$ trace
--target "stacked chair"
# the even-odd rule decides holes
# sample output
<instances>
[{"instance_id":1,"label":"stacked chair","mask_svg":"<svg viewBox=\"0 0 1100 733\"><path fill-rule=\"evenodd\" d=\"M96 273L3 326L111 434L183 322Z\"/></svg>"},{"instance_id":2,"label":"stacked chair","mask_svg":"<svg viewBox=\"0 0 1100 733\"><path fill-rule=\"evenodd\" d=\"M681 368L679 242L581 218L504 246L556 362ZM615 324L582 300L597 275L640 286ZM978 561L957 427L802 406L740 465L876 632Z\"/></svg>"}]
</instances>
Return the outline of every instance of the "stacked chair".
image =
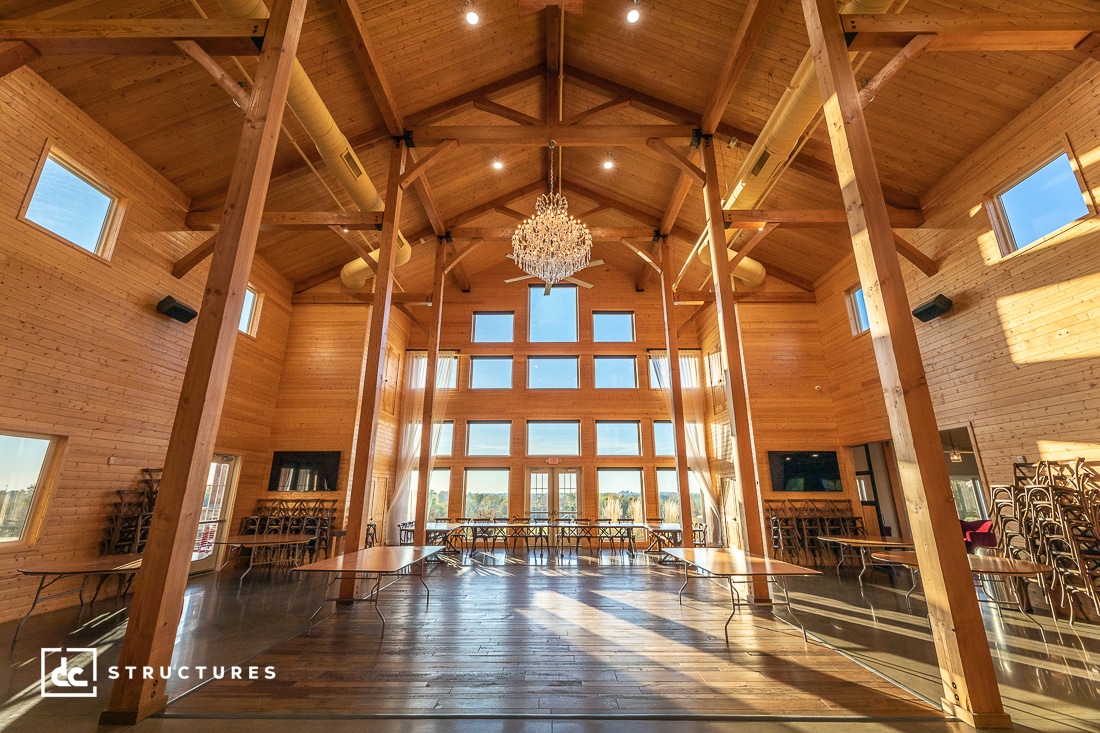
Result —
<instances>
[{"instance_id":1,"label":"stacked chair","mask_svg":"<svg viewBox=\"0 0 1100 733\"><path fill-rule=\"evenodd\" d=\"M991 493L994 525L998 540L998 549L1004 556L1044 563L1055 568L1050 589L1044 580L1028 581L1039 583L1052 611L1056 613L1052 597L1057 592L1060 607L1068 607L1070 623L1074 623L1077 605L1100 616L1100 465L1079 459L1072 462L1043 461L1031 464L1015 464L1013 485L993 486Z\"/></svg>"},{"instance_id":2,"label":"stacked chair","mask_svg":"<svg viewBox=\"0 0 1100 733\"><path fill-rule=\"evenodd\" d=\"M328 558L332 551L336 501L324 499L258 499L253 515L242 518L240 526L240 534L300 534L313 535L316 539L296 549L313 561L322 550ZM368 528L368 540L373 533L372 528Z\"/></svg>"},{"instance_id":3,"label":"stacked chair","mask_svg":"<svg viewBox=\"0 0 1100 733\"><path fill-rule=\"evenodd\" d=\"M162 469L142 469L143 477L139 488L115 491L119 500L112 505L112 512L108 517L108 525L105 538L101 543L100 549L102 555L125 554L137 554L143 551L147 537L153 509L160 483Z\"/></svg>"},{"instance_id":4,"label":"stacked chair","mask_svg":"<svg viewBox=\"0 0 1100 733\"><path fill-rule=\"evenodd\" d=\"M831 548L826 547L816 539L821 536L865 536L865 530L862 518L855 515L850 500L807 499L803 500L785 499L764 502L764 511L768 521L774 557L800 565L822 566L826 564L835 564L836 559Z\"/></svg>"}]
</instances>

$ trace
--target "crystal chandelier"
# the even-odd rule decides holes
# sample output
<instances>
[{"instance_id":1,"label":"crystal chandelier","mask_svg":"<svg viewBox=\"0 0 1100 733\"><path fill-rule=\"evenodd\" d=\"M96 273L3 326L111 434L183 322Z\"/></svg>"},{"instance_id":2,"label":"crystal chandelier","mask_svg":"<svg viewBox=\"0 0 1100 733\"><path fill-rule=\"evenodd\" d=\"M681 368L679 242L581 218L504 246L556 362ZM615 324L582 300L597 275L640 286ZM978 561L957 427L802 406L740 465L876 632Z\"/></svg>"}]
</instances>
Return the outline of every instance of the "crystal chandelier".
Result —
<instances>
[{"instance_id":1,"label":"crystal chandelier","mask_svg":"<svg viewBox=\"0 0 1100 733\"><path fill-rule=\"evenodd\" d=\"M555 141L551 140L548 145L550 152L549 192L539 196L536 202L536 213L517 227L512 239L514 260L523 271L542 280L551 286L589 265L592 242L591 235L586 225L569 215L567 199L559 192L554 193L554 155Z\"/></svg>"}]
</instances>

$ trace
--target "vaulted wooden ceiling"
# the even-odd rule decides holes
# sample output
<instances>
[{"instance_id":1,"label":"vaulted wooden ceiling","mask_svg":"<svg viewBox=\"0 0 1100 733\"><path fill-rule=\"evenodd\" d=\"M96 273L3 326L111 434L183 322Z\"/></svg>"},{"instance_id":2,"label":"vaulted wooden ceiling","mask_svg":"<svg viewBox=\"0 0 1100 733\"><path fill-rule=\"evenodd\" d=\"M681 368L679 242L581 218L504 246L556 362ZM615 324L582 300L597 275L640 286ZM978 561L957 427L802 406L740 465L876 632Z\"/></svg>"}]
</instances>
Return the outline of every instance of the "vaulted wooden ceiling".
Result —
<instances>
[{"instance_id":1,"label":"vaulted wooden ceiling","mask_svg":"<svg viewBox=\"0 0 1100 733\"><path fill-rule=\"evenodd\" d=\"M568 119L632 91L644 104L614 107L586 121L601 124L665 124L681 114L685 124L695 124L708 104L748 3L744 0L643 0L641 22L626 24L627 0L568 0L565 20L563 119ZM929 52L908 64L876 97L866 112L882 180L895 204L919 205L920 194L1085 59L1075 52ZM477 0L481 23L472 27L462 19L462 0L388 0L358 3L366 29L405 123L426 121L423 112L458 96L509 78L515 82L488 95L491 101L541 121L546 113L547 3L541 0ZM182 54L177 57L42 57L31 67L192 198L194 210L219 209L227 185L243 115L208 73ZM574 214L609 206L584 218L590 226L656 227L671 199L680 169L645 145L566 148L563 152L564 187ZM383 115L368 86L337 13L338 0L312 0L298 57L379 189L385 190L390 138ZM547 170L545 149L504 145L458 146L426 173L439 213L447 226L508 227L516 220L495 210L472 219L460 216L498 198L520 214L530 214ZM719 127L719 173L723 186L731 185L751 138L760 132L808 47L800 1L774 0L763 31ZM299 122L287 114L267 208L271 210L334 210L352 203L324 168ZM3 20L35 16L58 19L226 17L215 0L80 0L76 2L0 1ZM778 229L752 255L774 271L813 281L851 249L843 229ZM768 208L838 208L841 203L825 132L817 125L806 142L798 166L788 171L765 203ZM307 281L352 259L352 249L335 234L323 232L262 233L258 252L294 282ZM898 0L893 8L905 14L974 12L1035 13L1096 10L1093 0ZM415 242L413 260L396 273L405 290L429 290L435 240L429 218L415 190L410 188L400 229ZM701 190L694 184L680 214L673 248L678 270L704 226ZM462 125L514 125L489 111L466 107L431 124ZM613 266L637 272L645 265L620 243L599 243L593 253ZM500 242L486 244L462 263L470 273L498 263L509 247ZM218 59L229 74L247 87L256 59ZM862 58L856 77L869 80L894 53L877 51ZM688 272L683 286L692 290L704 280L707 270L697 263ZM617 163L609 172L600 165L610 152ZM505 165L499 172L488 165L496 153Z\"/></svg>"}]
</instances>

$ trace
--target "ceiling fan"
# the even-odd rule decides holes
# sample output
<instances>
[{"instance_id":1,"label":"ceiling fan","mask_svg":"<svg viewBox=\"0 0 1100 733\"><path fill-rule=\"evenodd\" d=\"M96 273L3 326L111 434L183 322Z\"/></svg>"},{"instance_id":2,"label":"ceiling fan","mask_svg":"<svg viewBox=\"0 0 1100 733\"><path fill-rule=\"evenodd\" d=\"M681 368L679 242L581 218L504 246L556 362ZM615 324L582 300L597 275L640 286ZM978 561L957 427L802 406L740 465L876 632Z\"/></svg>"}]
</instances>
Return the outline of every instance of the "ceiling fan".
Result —
<instances>
[{"instance_id":1,"label":"ceiling fan","mask_svg":"<svg viewBox=\"0 0 1100 733\"><path fill-rule=\"evenodd\" d=\"M593 284L587 282L573 277L565 277L563 280L588 289L592 288ZM505 279L504 283L512 283L530 279L536 279L535 275L525 275L512 278ZM589 262L590 263L580 270L605 264L603 258ZM546 283L545 288L544 295L549 295L552 286ZM505 255L510 259L514 259L513 255Z\"/></svg>"}]
</instances>

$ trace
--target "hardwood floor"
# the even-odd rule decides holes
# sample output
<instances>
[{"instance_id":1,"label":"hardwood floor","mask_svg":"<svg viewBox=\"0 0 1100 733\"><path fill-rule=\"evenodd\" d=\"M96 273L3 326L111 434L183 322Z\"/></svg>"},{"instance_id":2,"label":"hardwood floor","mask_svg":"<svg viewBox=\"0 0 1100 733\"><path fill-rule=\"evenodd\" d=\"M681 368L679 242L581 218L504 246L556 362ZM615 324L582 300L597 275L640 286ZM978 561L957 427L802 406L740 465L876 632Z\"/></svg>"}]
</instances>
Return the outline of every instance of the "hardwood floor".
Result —
<instances>
[{"instance_id":1,"label":"hardwood floor","mask_svg":"<svg viewBox=\"0 0 1100 733\"><path fill-rule=\"evenodd\" d=\"M693 580L680 607L676 597L683 580L682 570L616 557L615 564L599 564L584 556L567 564L531 565L497 554L494 564L457 565L451 562L429 566L425 579L431 590L430 604L416 579L399 579L383 591L380 607L388 620L383 638L375 611L368 602L340 608L314 626L312 638L301 634L275 646L249 663L276 668L275 681L214 681L171 703L167 715L246 717L362 716L520 716L589 715L723 718L731 716L846 717L943 720L943 714L925 702L819 643L804 644L800 631L762 611L740 613L730 625L730 644L725 644L722 627L730 608L726 587Z\"/></svg>"}]
</instances>

